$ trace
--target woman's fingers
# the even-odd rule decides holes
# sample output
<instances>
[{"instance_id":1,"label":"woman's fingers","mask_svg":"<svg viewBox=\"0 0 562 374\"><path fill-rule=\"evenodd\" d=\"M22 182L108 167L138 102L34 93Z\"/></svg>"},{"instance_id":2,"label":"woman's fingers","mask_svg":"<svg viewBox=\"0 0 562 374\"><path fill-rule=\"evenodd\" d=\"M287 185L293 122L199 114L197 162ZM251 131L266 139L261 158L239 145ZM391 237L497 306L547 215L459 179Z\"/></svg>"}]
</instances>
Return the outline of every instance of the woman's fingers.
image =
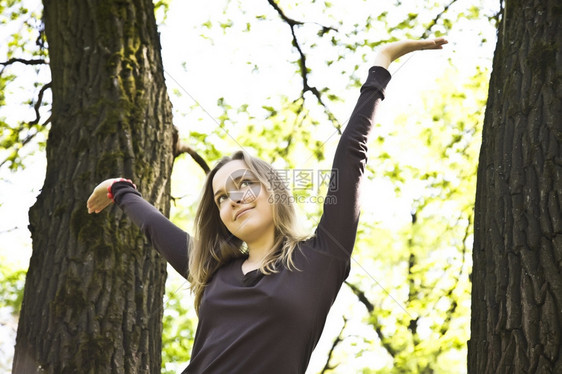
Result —
<instances>
[{"instance_id":1,"label":"woman's fingers","mask_svg":"<svg viewBox=\"0 0 562 374\"><path fill-rule=\"evenodd\" d=\"M98 213L100 212L113 202L107 195L107 189L113 180L114 179L109 179L96 186L96 187L90 196L87 201L87 205L88 213L94 213L92 212Z\"/></svg>"},{"instance_id":2,"label":"woman's fingers","mask_svg":"<svg viewBox=\"0 0 562 374\"><path fill-rule=\"evenodd\" d=\"M101 197L94 192L90 197L87 202L88 213L94 213L92 212L98 213L105 208L106 204L104 207L104 202Z\"/></svg>"},{"instance_id":3,"label":"woman's fingers","mask_svg":"<svg viewBox=\"0 0 562 374\"><path fill-rule=\"evenodd\" d=\"M95 199L87 206L88 208L88 213L99 213L109 205L112 203L109 201L102 201L99 199Z\"/></svg>"},{"instance_id":4,"label":"woman's fingers","mask_svg":"<svg viewBox=\"0 0 562 374\"><path fill-rule=\"evenodd\" d=\"M444 38L442 37L431 40L423 41L425 45L422 49L442 49L444 44L445 45L449 42Z\"/></svg>"}]
</instances>

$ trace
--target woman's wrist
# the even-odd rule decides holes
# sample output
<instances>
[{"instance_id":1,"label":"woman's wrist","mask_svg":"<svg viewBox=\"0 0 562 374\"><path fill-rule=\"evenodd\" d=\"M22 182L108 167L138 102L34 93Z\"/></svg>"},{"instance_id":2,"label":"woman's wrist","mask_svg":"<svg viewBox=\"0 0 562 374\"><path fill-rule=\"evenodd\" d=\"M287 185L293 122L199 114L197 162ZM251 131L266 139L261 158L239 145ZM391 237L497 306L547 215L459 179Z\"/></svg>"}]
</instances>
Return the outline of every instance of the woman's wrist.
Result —
<instances>
[{"instance_id":1,"label":"woman's wrist","mask_svg":"<svg viewBox=\"0 0 562 374\"><path fill-rule=\"evenodd\" d=\"M392 60L390 56L382 51L376 55L373 65L376 66L380 66L388 70L389 67Z\"/></svg>"},{"instance_id":2,"label":"woman's wrist","mask_svg":"<svg viewBox=\"0 0 562 374\"><path fill-rule=\"evenodd\" d=\"M107 197L114 202L114 196L112 192L112 188L114 183L121 182L126 182L133 186L135 189L137 188L135 184L129 179L121 178L115 178L117 179L113 179L107 188Z\"/></svg>"}]
</instances>

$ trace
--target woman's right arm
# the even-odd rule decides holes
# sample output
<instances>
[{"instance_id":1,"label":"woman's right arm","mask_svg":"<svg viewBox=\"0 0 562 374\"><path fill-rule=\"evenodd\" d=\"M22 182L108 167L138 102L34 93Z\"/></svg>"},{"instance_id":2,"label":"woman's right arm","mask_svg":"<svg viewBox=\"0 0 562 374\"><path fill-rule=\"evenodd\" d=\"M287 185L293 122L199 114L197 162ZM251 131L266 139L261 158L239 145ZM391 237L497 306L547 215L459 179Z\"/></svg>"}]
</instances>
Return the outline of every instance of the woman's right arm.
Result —
<instances>
[{"instance_id":1,"label":"woman's right arm","mask_svg":"<svg viewBox=\"0 0 562 374\"><path fill-rule=\"evenodd\" d=\"M126 181L119 179L108 179L97 186L87 201L88 213L99 213L114 201L141 230L152 244L183 277L187 278L188 266L188 244L191 239L189 235L174 224L153 206L143 199L141 195L130 181Z\"/></svg>"}]
</instances>

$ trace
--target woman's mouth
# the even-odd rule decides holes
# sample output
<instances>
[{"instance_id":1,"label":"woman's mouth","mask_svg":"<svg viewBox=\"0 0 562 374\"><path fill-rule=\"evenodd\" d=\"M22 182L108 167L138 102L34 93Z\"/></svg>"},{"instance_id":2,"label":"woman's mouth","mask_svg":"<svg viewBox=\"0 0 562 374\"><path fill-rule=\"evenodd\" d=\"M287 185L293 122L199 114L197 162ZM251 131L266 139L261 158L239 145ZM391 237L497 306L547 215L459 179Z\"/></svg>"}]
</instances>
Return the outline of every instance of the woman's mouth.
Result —
<instances>
[{"instance_id":1,"label":"woman's mouth","mask_svg":"<svg viewBox=\"0 0 562 374\"><path fill-rule=\"evenodd\" d=\"M234 220L237 220L238 218L239 217L251 209L253 208L244 208L237 212L234 218Z\"/></svg>"}]
</instances>

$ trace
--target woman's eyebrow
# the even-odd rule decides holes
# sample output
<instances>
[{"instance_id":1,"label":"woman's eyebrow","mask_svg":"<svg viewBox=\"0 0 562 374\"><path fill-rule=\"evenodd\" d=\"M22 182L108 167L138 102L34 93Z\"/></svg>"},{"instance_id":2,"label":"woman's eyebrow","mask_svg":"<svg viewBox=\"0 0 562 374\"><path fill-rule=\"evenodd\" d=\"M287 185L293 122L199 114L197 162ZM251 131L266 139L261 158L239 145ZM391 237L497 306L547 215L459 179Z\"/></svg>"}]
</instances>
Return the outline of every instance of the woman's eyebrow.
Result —
<instances>
[{"instance_id":1,"label":"woman's eyebrow","mask_svg":"<svg viewBox=\"0 0 562 374\"><path fill-rule=\"evenodd\" d=\"M245 171L241 174L235 177L229 176L229 179L234 182L238 182L243 179L248 179L248 178L256 180L258 180L258 179L252 171L248 170L243 170ZM224 192L224 188L221 188L214 193L214 198L216 198L220 193Z\"/></svg>"},{"instance_id":2,"label":"woman's eyebrow","mask_svg":"<svg viewBox=\"0 0 562 374\"><path fill-rule=\"evenodd\" d=\"M233 180L231 181L238 182L242 179L245 179L247 176L247 174L244 174L239 176L231 179ZM214 197L216 198L220 193L224 192L224 188L221 188L214 193ZM251 177L255 178L252 173L251 175L250 173Z\"/></svg>"},{"instance_id":3,"label":"woman's eyebrow","mask_svg":"<svg viewBox=\"0 0 562 374\"><path fill-rule=\"evenodd\" d=\"M223 189L222 188L220 189L214 194L214 198L218 197L216 196L223 192Z\"/></svg>"},{"instance_id":4,"label":"woman's eyebrow","mask_svg":"<svg viewBox=\"0 0 562 374\"><path fill-rule=\"evenodd\" d=\"M216 200L216 198L219 194L224 193L224 188L220 188L217 192L214 193L214 197Z\"/></svg>"}]
</instances>

